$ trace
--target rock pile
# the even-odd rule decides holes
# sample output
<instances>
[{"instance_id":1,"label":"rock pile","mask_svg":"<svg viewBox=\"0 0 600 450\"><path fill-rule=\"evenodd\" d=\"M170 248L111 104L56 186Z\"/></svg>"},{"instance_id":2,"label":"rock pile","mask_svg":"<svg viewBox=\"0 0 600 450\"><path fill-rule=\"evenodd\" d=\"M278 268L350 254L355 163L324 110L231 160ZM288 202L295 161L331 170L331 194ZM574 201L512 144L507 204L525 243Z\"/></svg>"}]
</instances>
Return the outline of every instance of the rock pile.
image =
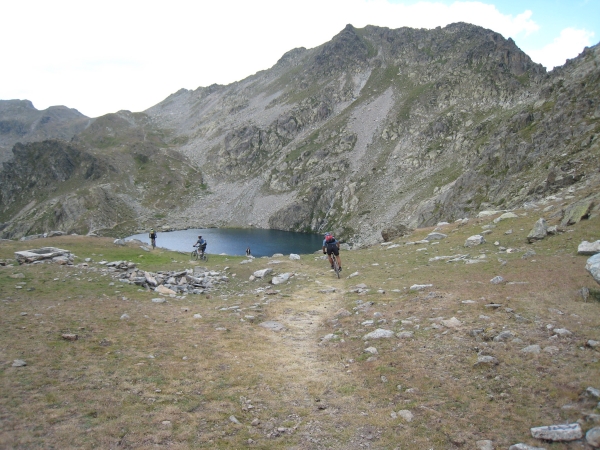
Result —
<instances>
[{"instance_id":1,"label":"rock pile","mask_svg":"<svg viewBox=\"0 0 600 450\"><path fill-rule=\"evenodd\" d=\"M107 267L111 267L115 273L114 277L123 282L136 285L165 294L181 294L186 293L201 294L209 290L216 284L229 282L229 278L220 272L214 271L209 271L203 267L197 267L181 271L159 271L155 273L141 270L137 268L134 263L122 261L116 261L106 264Z\"/></svg>"},{"instance_id":2,"label":"rock pile","mask_svg":"<svg viewBox=\"0 0 600 450\"><path fill-rule=\"evenodd\" d=\"M72 264L74 257L70 251L51 247L44 247L42 248L15 252L15 258L19 265L46 262L52 262L60 264Z\"/></svg>"}]
</instances>

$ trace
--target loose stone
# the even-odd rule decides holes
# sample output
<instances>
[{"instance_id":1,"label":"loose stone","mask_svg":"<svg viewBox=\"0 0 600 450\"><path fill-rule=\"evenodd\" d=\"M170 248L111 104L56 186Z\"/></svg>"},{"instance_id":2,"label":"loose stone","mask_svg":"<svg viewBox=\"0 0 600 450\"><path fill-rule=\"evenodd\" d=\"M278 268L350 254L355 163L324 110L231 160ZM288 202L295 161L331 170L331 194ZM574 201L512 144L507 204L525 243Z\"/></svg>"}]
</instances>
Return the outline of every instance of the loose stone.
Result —
<instances>
[{"instance_id":1,"label":"loose stone","mask_svg":"<svg viewBox=\"0 0 600 450\"><path fill-rule=\"evenodd\" d=\"M530 429L533 438L553 441L571 441L581 439L583 435L581 427L579 423L572 423L572 424L535 427Z\"/></svg>"}]
</instances>

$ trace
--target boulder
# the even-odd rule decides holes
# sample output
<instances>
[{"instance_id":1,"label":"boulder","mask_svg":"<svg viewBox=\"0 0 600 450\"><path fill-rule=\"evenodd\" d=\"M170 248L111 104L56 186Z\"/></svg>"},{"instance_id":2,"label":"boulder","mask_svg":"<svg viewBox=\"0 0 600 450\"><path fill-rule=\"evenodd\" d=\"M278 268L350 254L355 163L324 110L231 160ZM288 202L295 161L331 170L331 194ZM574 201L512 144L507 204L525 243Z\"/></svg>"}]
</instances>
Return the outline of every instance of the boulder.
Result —
<instances>
[{"instance_id":1,"label":"boulder","mask_svg":"<svg viewBox=\"0 0 600 450\"><path fill-rule=\"evenodd\" d=\"M594 205L593 199L586 199L571 205L566 209L563 218L561 222L561 226L572 225L578 223L582 219L588 217L590 211Z\"/></svg>"},{"instance_id":2,"label":"boulder","mask_svg":"<svg viewBox=\"0 0 600 450\"><path fill-rule=\"evenodd\" d=\"M365 340L374 339L391 338L395 336L394 332L390 330L380 329L376 329L376 330L365 335L364 335L362 339Z\"/></svg>"},{"instance_id":3,"label":"boulder","mask_svg":"<svg viewBox=\"0 0 600 450\"><path fill-rule=\"evenodd\" d=\"M263 278L267 275L271 273L272 273L273 270L271 268L267 268L265 269L259 270L254 272L253 275L256 278Z\"/></svg>"},{"instance_id":4,"label":"boulder","mask_svg":"<svg viewBox=\"0 0 600 450\"><path fill-rule=\"evenodd\" d=\"M585 268L592 276L597 283L600 284L600 253L588 258Z\"/></svg>"},{"instance_id":5,"label":"boulder","mask_svg":"<svg viewBox=\"0 0 600 450\"><path fill-rule=\"evenodd\" d=\"M285 273L281 274L272 278L271 283L274 285L282 284L288 281L291 276L291 274L289 273Z\"/></svg>"},{"instance_id":6,"label":"boulder","mask_svg":"<svg viewBox=\"0 0 600 450\"><path fill-rule=\"evenodd\" d=\"M594 427L587 431L586 436L586 440L589 445L595 448L600 448L600 427Z\"/></svg>"},{"instance_id":7,"label":"boulder","mask_svg":"<svg viewBox=\"0 0 600 450\"><path fill-rule=\"evenodd\" d=\"M574 423L570 424L563 424L530 428L532 437L550 441L572 441L580 439L583 437L582 429L579 423Z\"/></svg>"},{"instance_id":8,"label":"boulder","mask_svg":"<svg viewBox=\"0 0 600 450\"><path fill-rule=\"evenodd\" d=\"M600 240L596 240L598 241L592 242L584 241L579 244L578 249L578 254L583 255L593 255L599 253L600 253Z\"/></svg>"},{"instance_id":9,"label":"boulder","mask_svg":"<svg viewBox=\"0 0 600 450\"><path fill-rule=\"evenodd\" d=\"M381 231L381 235L384 241L388 242L398 237L400 237L410 233L411 229L406 226L402 224L399 224L392 227L389 227Z\"/></svg>"},{"instance_id":10,"label":"boulder","mask_svg":"<svg viewBox=\"0 0 600 450\"><path fill-rule=\"evenodd\" d=\"M467 247L473 247L485 243L485 240L483 236L479 235L473 235L466 239L464 246Z\"/></svg>"},{"instance_id":11,"label":"boulder","mask_svg":"<svg viewBox=\"0 0 600 450\"><path fill-rule=\"evenodd\" d=\"M515 213L509 212L507 212L498 217L493 220L494 223L498 223L499 222L507 219L518 218L518 217Z\"/></svg>"},{"instance_id":12,"label":"boulder","mask_svg":"<svg viewBox=\"0 0 600 450\"><path fill-rule=\"evenodd\" d=\"M540 218L534 225L534 226L530 232L527 237L527 241L530 243L537 240L542 240L547 236L548 232L548 226L546 221L544 218Z\"/></svg>"}]
</instances>

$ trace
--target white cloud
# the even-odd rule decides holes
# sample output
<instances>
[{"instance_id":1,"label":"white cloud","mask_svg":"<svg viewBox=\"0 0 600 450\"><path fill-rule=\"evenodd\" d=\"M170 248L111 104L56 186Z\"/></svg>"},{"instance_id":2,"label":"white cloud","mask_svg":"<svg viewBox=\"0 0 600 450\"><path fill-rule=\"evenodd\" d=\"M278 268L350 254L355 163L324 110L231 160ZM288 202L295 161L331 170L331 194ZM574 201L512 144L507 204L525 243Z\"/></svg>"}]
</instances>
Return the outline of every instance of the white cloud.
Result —
<instances>
[{"instance_id":1,"label":"white cloud","mask_svg":"<svg viewBox=\"0 0 600 450\"><path fill-rule=\"evenodd\" d=\"M3 20L0 35L3 46L3 69L0 73L0 98L28 98L39 109L60 104L75 108L92 117L122 109L141 111L157 103L182 87L192 89L214 83L228 84L270 67L287 51L300 46L311 48L327 42L349 23L360 29L369 24L392 28L402 27L431 28L461 21L493 29L506 37L531 34L539 29L528 9L515 16L500 13L494 5L478 2L458 1L449 5L433 2L422 2L411 5L394 4L384 0L305 0L301 3L276 0L169 0L85 0L23 0L18 2L2 2L0 10ZM582 49L584 45L572 37L561 37L562 45Z\"/></svg>"},{"instance_id":2,"label":"white cloud","mask_svg":"<svg viewBox=\"0 0 600 450\"><path fill-rule=\"evenodd\" d=\"M586 30L580 29L567 28L562 30L559 36L551 43L540 49L534 50L529 50L528 53L532 60L541 64L551 71L555 67L565 64L566 60L576 57L586 46L591 46L591 44L594 33Z\"/></svg>"}]
</instances>

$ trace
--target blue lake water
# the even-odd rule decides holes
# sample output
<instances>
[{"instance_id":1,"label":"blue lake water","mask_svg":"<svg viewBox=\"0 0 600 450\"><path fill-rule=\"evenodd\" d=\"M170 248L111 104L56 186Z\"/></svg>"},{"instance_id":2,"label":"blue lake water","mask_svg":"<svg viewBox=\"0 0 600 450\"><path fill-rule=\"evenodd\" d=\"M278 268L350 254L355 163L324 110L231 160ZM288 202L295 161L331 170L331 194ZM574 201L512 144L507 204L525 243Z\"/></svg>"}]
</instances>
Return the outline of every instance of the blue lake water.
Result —
<instances>
[{"instance_id":1,"label":"blue lake water","mask_svg":"<svg viewBox=\"0 0 600 450\"><path fill-rule=\"evenodd\" d=\"M285 255L292 253L301 254L309 254L321 249L323 239L322 235L261 229L230 229L211 228L207 229L191 229L166 232L157 231L157 247L186 252L191 252L199 234L208 242L206 253L211 254L245 255L246 248L250 247L252 255L256 257L271 256L276 253L281 253ZM125 239L137 239L143 242L150 244L148 233L132 235Z\"/></svg>"}]
</instances>

